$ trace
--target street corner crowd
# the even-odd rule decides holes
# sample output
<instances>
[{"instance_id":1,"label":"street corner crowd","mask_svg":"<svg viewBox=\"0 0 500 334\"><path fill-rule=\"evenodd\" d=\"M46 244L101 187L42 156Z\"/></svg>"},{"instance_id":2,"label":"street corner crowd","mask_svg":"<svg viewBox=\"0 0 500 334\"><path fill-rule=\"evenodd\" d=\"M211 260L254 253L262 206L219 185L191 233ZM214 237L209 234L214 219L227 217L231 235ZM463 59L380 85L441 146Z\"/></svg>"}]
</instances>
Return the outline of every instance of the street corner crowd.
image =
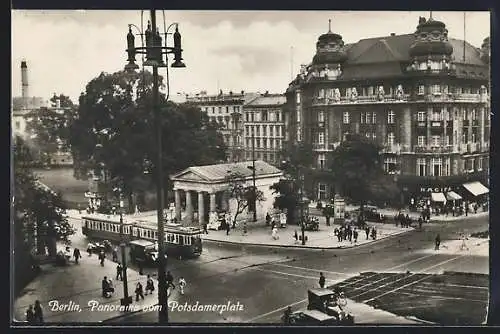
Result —
<instances>
[{"instance_id":1,"label":"street corner crowd","mask_svg":"<svg viewBox=\"0 0 500 334\"><path fill-rule=\"evenodd\" d=\"M81 265L81 251L75 247L72 253L70 247L66 246L63 250L58 251L56 258L56 265L61 266L67 266L72 262L76 265ZM44 323L43 309L42 304L38 299L33 305L29 305L25 313L25 323L32 325L39 325ZM135 285L134 296L135 294L135 301L145 300L145 296L153 295L155 288L155 283L150 274L146 276L145 284L141 283L140 278ZM114 296L115 292L115 287L111 277L114 275L104 275L101 281L101 297L108 299ZM115 281L123 281L127 274L127 268L118 261L117 247L112 249L112 263L116 263ZM171 272L167 270L166 277L166 282L167 296L171 295L173 289L175 289L174 278ZM102 248L97 254L97 258L101 267L108 269L106 265L106 253ZM187 283L185 278L181 276L178 280L179 291L181 295L185 294ZM88 249L88 258L92 259L93 252L90 246ZM140 266L139 276L144 276L142 266ZM78 291L72 291L73 294Z\"/></svg>"}]
</instances>

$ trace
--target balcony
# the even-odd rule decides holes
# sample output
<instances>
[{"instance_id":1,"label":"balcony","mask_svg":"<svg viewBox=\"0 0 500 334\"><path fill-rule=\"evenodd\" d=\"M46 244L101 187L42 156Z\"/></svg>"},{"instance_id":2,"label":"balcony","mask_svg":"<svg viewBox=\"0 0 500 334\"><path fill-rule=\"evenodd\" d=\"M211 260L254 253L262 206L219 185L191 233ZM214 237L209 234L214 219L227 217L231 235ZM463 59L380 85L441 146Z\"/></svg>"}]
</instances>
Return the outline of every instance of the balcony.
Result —
<instances>
[{"instance_id":1,"label":"balcony","mask_svg":"<svg viewBox=\"0 0 500 334\"><path fill-rule=\"evenodd\" d=\"M472 126L475 127L480 125L479 122L479 120L472 120Z\"/></svg>"},{"instance_id":2,"label":"balcony","mask_svg":"<svg viewBox=\"0 0 500 334\"><path fill-rule=\"evenodd\" d=\"M425 128L427 126L427 122L425 121L417 121L416 126L420 128Z\"/></svg>"},{"instance_id":3,"label":"balcony","mask_svg":"<svg viewBox=\"0 0 500 334\"><path fill-rule=\"evenodd\" d=\"M414 152L417 153L437 154L438 153L455 153L459 150L457 146L450 145L446 145L444 146L414 146Z\"/></svg>"},{"instance_id":4,"label":"balcony","mask_svg":"<svg viewBox=\"0 0 500 334\"><path fill-rule=\"evenodd\" d=\"M445 122L438 120L432 120L430 123L431 128L443 128L443 123Z\"/></svg>"},{"instance_id":5,"label":"balcony","mask_svg":"<svg viewBox=\"0 0 500 334\"><path fill-rule=\"evenodd\" d=\"M463 122L463 127L468 127L469 125L469 120L465 120L461 121Z\"/></svg>"},{"instance_id":6,"label":"balcony","mask_svg":"<svg viewBox=\"0 0 500 334\"><path fill-rule=\"evenodd\" d=\"M468 94L460 93L462 94L454 93L456 94L452 94L452 99L456 102L487 102L487 99L484 98L485 95L475 94Z\"/></svg>"},{"instance_id":7,"label":"balcony","mask_svg":"<svg viewBox=\"0 0 500 334\"><path fill-rule=\"evenodd\" d=\"M327 148L327 144L325 143L319 144L321 143L313 143L312 145L314 150L328 150Z\"/></svg>"},{"instance_id":8,"label":"balcony","mask_svg":"<svg viewBox=\"0 0 500 334\"><path fill-rule=\"evenodd\" d=\"M401 145L399 144L388 144L384 146L382 150L382 153L386 153L399 154L401 153Z\"/></svg>"}]
</instances>

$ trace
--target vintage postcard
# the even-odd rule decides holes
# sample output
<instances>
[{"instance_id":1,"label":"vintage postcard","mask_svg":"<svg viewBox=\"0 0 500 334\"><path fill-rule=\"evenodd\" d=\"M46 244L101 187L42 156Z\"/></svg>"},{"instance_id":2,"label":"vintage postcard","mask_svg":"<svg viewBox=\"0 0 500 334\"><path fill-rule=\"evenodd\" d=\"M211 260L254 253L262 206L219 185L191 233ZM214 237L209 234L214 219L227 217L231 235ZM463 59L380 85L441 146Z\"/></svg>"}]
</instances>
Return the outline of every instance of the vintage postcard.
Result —
<instances>
[{"instance_id":1,"label":"vintage postcard","mask_svg":"<svg viewBox=\"0 0 500 334\"><path fill-rule=\"evenodd\" d=\"M12 10L12 92L11 285L13 292L11 319L15 326L94 324L236 324L286 326L427 325L486 325L489 301L489 173L491 117L490 96L490 12L302 11L182 11L146 10Z\"/></svg>"}]
</instances>

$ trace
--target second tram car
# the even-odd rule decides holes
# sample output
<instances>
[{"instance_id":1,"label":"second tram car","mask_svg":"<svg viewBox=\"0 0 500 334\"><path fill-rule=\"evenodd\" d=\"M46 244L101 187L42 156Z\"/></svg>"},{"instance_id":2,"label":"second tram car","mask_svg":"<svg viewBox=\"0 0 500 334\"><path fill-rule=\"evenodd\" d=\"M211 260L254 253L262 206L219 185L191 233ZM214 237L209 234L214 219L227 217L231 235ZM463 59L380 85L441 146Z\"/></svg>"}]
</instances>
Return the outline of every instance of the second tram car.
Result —
<instances>
[{"instance_id":1,"label":"second tram car","mask_svg":"<svg viewBox=\"0 0 500 334\"><path fill-rule=\"evenodd\" d=\"M111 240L117 242L127 242L138 239L147 240L155 242L158 240L157 225L151 222L138 220L130 220L123 216L123 225L120 224L119 216L98 214L82 216L83 224L82 233L90 239ZM197 227L185 227L178 224L167 224L165 226L165 251L168 256L180 256L185 258L196 257L200 256L202 252L202 242L201 238L202 230ZM122 233L119 232L122 227Z\"/></svg>"}]
</instances>

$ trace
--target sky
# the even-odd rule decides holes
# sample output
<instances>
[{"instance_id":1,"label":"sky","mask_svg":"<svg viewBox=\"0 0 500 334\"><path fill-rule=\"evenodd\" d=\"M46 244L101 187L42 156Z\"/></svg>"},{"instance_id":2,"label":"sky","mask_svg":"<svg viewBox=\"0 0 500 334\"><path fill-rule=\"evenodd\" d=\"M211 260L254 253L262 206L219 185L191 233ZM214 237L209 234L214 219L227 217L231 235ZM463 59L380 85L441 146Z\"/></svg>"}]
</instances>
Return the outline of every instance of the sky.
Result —
<instances>
[{"instance_id":1,"label":"sky","mask_svg":"<svg viewBox=\"0 0 500 334\"><path fill-rule=\"evenodd\" d=\"M179 30L182 36L183 57L187 68L169 68L170 98L177 101L185 94L196 94L203 90L215 95L221 88L224 92L233 91L284 93L291 79L300 71L300 64L309 64L315 53L315 45L319 36L328 31L328 20L332 19L331 30L343 36L344 43L353 43L365 38L387 36L392 33L405 34L414 33L420 16L429 17L429 12L385 11L162 11L157 10L156 14L158 26L163 33L164 15L166 27L175 22L179 22ZM130 22L141 27L141 10L12 10L12 96L21 96L21 83L20 62L24 59L28 64L29 95L42 97L48 100L54 93L68 95L76 103L86 84L102 72L113 73L122 69L126 62L126 36ZM490 35L490 12L466 12L465 40L479 48L484 38ZM445 22L450 38L464 39L464 12L445 12L433 11L432 18ZM143 12L143 24L145 28L150 16L149 10ZM166 76L166 69L160 68L160 75ZM140 46L140 37L136 36L136 46ZM137 56L140 65L141 57Z\"/></svg>"}]
</instances>

